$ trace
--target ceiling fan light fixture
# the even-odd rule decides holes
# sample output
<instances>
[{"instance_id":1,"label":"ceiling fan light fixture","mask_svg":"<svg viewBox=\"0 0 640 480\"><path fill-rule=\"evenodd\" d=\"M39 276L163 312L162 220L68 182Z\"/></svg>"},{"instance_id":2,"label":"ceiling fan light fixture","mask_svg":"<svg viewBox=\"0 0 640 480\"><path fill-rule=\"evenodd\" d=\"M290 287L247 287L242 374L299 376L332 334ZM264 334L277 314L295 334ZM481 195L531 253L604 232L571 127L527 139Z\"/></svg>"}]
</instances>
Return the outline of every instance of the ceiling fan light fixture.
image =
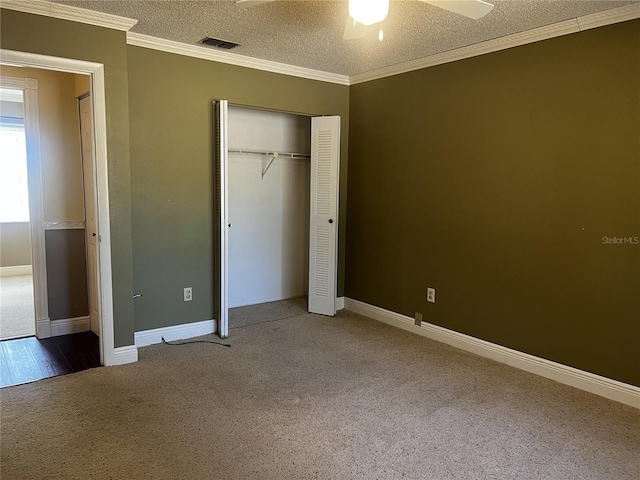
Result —
<instances>
[{"instance_id":1,"label":"ceiling fan light fixture","mask_svg":"<svg viewBox=\"0 0 640 480\"><path fill-rule=\"evenodd\" d=\"M375 23L382 22L387 16L389 8L389 0L349 0L348 4L349 14L355 21L364 25L369 26Z\"/></svg>"}]
</instances>

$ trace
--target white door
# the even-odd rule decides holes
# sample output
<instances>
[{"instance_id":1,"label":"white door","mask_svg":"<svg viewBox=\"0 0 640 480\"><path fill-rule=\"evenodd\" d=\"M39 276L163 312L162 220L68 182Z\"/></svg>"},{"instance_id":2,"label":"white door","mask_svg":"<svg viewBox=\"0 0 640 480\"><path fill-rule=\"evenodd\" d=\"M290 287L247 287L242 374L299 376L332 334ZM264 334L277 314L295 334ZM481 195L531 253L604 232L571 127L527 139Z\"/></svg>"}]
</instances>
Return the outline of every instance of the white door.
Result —
<instances>
[{"instance_id":1,"label":"white door","mask_svg":"<svg viewBox=\"0 0 640 480\"><path fill-rule=\"evenodd\" d=\"M85 205L85 226L87 249L87 264L89 295L90 319L91 331L101 337L99 296L97 264L98 258L98 239L95 188L93 129L92 103L90 95L79 99L79 112L81 136L83 174Z\"/></svg>"},{"instance_id":2,"label":"white door","mask_svg":"<svg viewBox=\"0 0 640 480\"><path fill-rule=\"evenodd\" d=\"M312 117L311 166L311 177L309 251L309 284L308 307L310 312L333 316L336 312L337 280L338 208L339 155L340 151L340 116Z\"/></svg>"},{"instance_id":3,"label":"white door","mask_svg":"<svg viewBox=\"0 0 640 480\"><path fill-rule=\"evenodd\" d=\"M216 264L214 269L216 282L214 299L215 313L218 320L217 330L221 338L228 338L228 230L230 226L228 222L228 102L223 100L213 102L214 112L214 130L215 183L216 187L215 204L215 251L214 256Z\"/></svg>"}]
</instances>

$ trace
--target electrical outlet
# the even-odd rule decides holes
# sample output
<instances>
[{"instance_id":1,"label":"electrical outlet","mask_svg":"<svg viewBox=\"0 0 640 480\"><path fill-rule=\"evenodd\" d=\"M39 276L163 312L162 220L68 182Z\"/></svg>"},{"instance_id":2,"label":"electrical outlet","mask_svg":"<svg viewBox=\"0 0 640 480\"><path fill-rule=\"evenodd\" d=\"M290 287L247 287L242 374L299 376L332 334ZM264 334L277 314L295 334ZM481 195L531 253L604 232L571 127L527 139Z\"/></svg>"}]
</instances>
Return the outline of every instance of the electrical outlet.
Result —
<instances>
[{"instance_id":1,"label":"electrical outlet","mask_svg":"<svg viewBox=\"0 0 640 480\"><path fill-rule=\"evenodd\" d=\"M436 294L436 290L434 288L428 287L427 290L427 294L426 296L427 302L434 303L435 303L436 299L435 298Z\"/></svg>"},{"instance_id":2,"label":"electrical outlet","mask_svg":"<svg viewBox=\"0 0 640 480\"><path fill-rule=\"evenodd\" d=\"M188 287L184 288L184 300L185 302L192 301L192 287Z\"/></svg>"},{"instance_id":3,"label":"electrical outlet","mask_svg":"<svg viewBox=\"0 0 640 480\"><path fill-rule=\"evenodd\" d=\"M422 320L422 313L418 312L415 312L415 325L417 326L421 326Z\"/></svg>"}]
</instances>

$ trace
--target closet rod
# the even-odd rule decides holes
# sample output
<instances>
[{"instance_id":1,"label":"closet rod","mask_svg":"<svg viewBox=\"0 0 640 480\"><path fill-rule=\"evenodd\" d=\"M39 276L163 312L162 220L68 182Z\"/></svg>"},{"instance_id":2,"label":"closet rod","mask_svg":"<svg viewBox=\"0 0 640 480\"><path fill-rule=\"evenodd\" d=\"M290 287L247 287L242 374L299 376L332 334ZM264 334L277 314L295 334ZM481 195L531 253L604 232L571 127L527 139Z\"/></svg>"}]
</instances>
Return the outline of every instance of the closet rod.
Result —
<instances>
[{"instance_id":1,"label":"closet rod","mask_svg":"<svg viewBox=\"0 0 640 480\"><path fill-rule=\"evenodd\" d=\"M291 152L281 152L261 150L245 149L231 149L227 150L231 153L248 154L254 154L267 155L271 156L275 154L275 156L283 156L293 158L297 157L302 158L311 158L310 154Z\"/></svg>"}]
</instances>

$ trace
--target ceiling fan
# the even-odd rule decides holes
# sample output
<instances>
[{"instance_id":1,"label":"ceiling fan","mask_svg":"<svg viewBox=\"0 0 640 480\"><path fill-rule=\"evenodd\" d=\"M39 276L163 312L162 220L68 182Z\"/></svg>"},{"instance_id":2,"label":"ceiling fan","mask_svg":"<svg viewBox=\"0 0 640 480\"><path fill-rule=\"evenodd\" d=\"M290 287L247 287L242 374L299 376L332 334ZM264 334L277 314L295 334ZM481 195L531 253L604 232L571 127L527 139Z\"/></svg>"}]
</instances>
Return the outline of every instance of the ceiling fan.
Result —
<instances>
[{"instance_id":1,"label":"ceiling fan","mask_svg":"<svg viewBox=\"0 0 640 480\"><path fill-rule=\"evenodd\" d=\"M343 39L350 40L364 37L367 32L367 27L382 22L386 17L388 13L390 0L349 0L349 16L347 19ZM493 9L493 5L483 0L417 0L467 17L476 20L488 14ZM236 4L247 7L274 1L275 0L236 0ZM379 34L379 39L383 40L383 31L380 27Z\"/></svg>"}]
</instances>

